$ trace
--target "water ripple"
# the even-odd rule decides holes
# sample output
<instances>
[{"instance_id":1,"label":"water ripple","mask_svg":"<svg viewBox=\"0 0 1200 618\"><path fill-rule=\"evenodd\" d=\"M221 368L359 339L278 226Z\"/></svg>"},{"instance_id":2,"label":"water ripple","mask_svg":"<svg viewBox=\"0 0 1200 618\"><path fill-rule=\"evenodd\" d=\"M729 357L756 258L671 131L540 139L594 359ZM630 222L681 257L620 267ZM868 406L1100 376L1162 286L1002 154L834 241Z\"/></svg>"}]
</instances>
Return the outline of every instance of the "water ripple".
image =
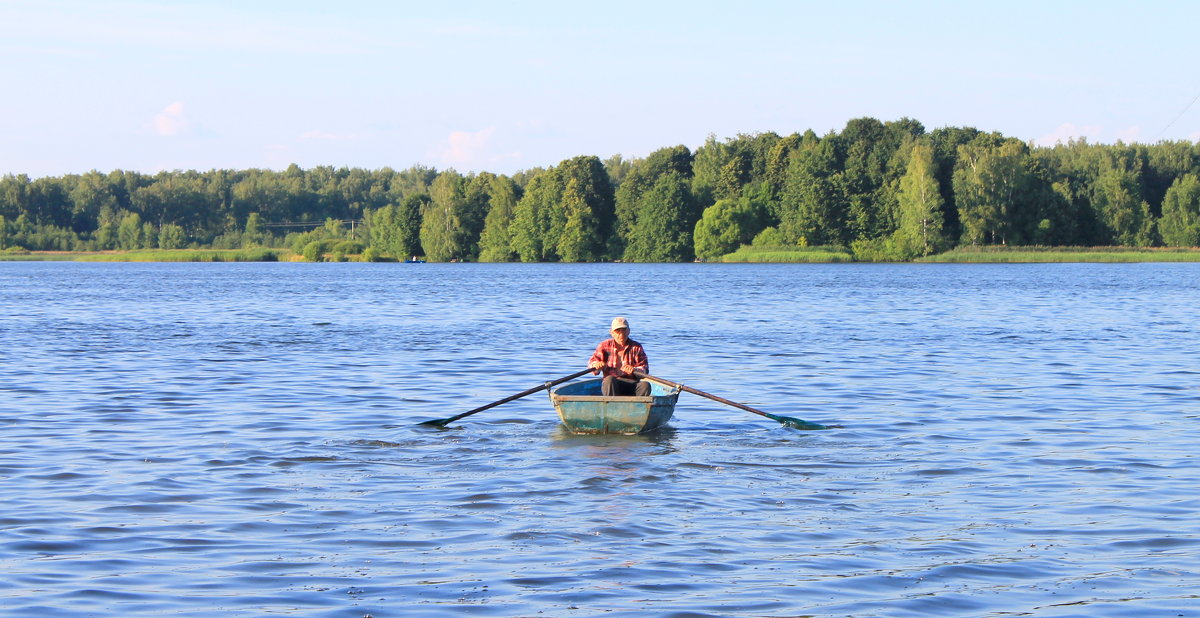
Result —
<instances>
[{"instance_id":1,"label":"water ripple","mask_svg":"<svg viewBox=\"0 0 1200 618\"><path fill-rule=\"evenodd\" d=\"M1190 328L1199 279L1196 265L1070 265L914 268L896 265L421 265L328 264L128 265L1 263L0 350L23 361L0 364L0 615L439 615L772 616L803 615L1186 615L1198 601L1195 422L1200 416L1193 358L1200 336ZM486 411L441 431L415 422L450 416L574 371L601 335L614 306L631 317L659 375L768 411L841 426L824 432L792 431L769 420L685 393L670 428L645 437L571 436L555 421L544 392ZM495 357L503 349L531 350L515 365Z\"/></svg>"}]
</instances>

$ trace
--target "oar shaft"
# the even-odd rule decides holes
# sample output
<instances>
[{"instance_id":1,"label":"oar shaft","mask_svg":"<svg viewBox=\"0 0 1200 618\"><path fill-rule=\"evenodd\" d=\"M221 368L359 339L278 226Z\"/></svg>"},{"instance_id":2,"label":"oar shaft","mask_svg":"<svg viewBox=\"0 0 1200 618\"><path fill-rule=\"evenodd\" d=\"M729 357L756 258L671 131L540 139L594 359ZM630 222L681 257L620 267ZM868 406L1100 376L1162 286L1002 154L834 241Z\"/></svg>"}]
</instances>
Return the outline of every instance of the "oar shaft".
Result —
<instances>
[{"instance_id":1,"label":"oar shaft","mask_svg":"<svg viewBox=\"0 0 1200 618\"><path fill-rule=\"evenodd\" d=\"M433 421L426 421L426 424L434 424L443 426L450 423L497 406L529 395L581 376L593 370L589 368L526 390L502 399L445 419Z\"/></svg>"},{"instance_id":2,"label":"oar shaft","mask_svg":"<svg viewBox=\"0 0 1200 618\"><path fill-rule=\"evenodd\" d=\"M827 429L824 425L808 422L797 418L767 413L739 403L667 380L638 372L633 373L638 377L654 381L673 387L734 407L757 414L778 422L790 428L810 430Z\"/></svg>"},{"instance_id":3,"label":"oar shaft","mask_svg":"<svg viewBox=\"0 0 1200 618\"><path fill-rule=\"evenodd\" d=\"M678 388L684 391L704 397L728 405L763 416L769 418L773 416L765 412L758 410L746 405L739 403L681 384L639 372L634 372L634 376L658 382L668 386Z\"/></svg>"}]
</instances>

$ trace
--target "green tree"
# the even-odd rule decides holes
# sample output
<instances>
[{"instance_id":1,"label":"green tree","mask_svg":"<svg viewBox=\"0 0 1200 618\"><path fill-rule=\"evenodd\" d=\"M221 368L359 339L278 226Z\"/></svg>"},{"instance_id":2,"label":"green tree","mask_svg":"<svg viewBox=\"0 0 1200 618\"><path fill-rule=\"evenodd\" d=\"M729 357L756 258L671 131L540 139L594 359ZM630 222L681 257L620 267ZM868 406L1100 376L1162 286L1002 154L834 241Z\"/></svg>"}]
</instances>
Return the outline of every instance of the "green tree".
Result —
<instances>
[{"instance_id":1,"label":"green tree","mask_svg":"<svg viewBox=\"0 0 1200 618\"><path fill-rule=\"evenodd\" d=\"M1078 208L1072 199L1070 185L1064 181L1054 168L1054 159L1041 156L1042 148L1031 152L1028 161L1029 168L1028 189L1019 209L1012 217L1011 227L1015 241L1045 246L1059 246L1079 244L1080 217Z\"/></svg>"},{"instance_id":2,"label":"green tree","mask_svg":"<svg viewBox=\"0 0 1200 618\"><path fill-rule=\"evenodd\" d=\"M615 194L615 233L611 239L609 252L613 257L622 255L634 229L637 225L640 205L643 195L652 188L661 176L668 174L675 174L684 178L690 178L693 167L693 156L687 147L681 145L655 150L644 159L635 160Z\"/></svg>"},{"instance_id":3,"label":"green tree","mask_svg":"<svg viewBox=\"0 0 1200 618\"><path fill-rule=\"evenodd\" d=\"M750 243L766 226L768 215L765 203L744 196L736 200L719 200L704 211L694 230L693 237L696 258L713 259L734 251L741 245Z\"/></svg>"},{"instance_id":4,"label":"green tree","mask_svg":"<svg viewBox=\"0 0 1200 618\"><path fill-rule=\"evenodd\" d=\"M422 219L421 214L430 200L427 195L418 193L407 195L399 205L390 204L375 210L368 210L364 215L367 224L369 244L384 254L401 259L407 259L412 256L423 255L419 238Z\"/></svg>"},{"instance_id":5,"label":"green tree","mask_svg":"<svg viewBox=\"0 0 1200 618\"><path fill-rule=\"evenodd\" d=\"M948 239L956 239L961 237L961 227L958 217L958 209L953 186L953 174L958 158L958 148L979 138L982 133L977 129L969 127L943 127L929 132L927 136L934 153L935 176L942 191L944 202L943 213L945 220L945 233Z\"/></svg>"},{"instance_id":6,"label":"green tree","mask_svg":"<svg viewBox=\"0 0 1200 618\"><path fill-rule=\"evenodd\" d=\"M1164 243L1169 246L1186 247L1200 246L1200 181L1196 174L1188 173L1176 179L1166 192L1162 204L1162 216L1158 226Z\"/></svg>"},{"instance_id":7,"label":"green tree","mask_svg":"<svg viewBox=\"0 0 1200 618\"><path fill-rule=\"evenodd\" d=\"M510 232L511 247L523 261L554 261L567 258L559 253L565 248L570 248L572 259L592 259L585 256L608 251L592 247L607 247L613 224L613 191L607 172L599 158L592 156L582 156L563 161L556 167L538 174L530 182L524 194L515 207ZM577 182L568 204L564 196L573 179ZM564 244L564 234L571 236Z\"/></svg>"},{"instance_id":8,"label":"green tree","mask_svg":"<svg viewBox=\"0 0 1200 618\"><path fill-rule=\"evenodd\" d=\"M603 163L614 189L618 188L628 174L632 169L633 161L628 159L623 158L621 154L615 154L604 160Z\"/></svg>"},{"instance_id":9,"label":"green tree","mask_svg":"<svg viewBox=\"0 0 1200 618\"><path fill-rule=\"evenodd\" d=\"M669 173L660 176L653 186L642 196L637 205L638 214L635 227L631 230L624 255L624 260L639 262L662 262L691 261L693 257L692 235L698 216L689 181L676 173Z\"/></svg>"},{"instance_id":10,"label":"green tree","mask_svg":"<svg viewBox=\"0 0 1200 618\"><path fill-rule=\"evenodd\" d=\"M573 257L585 260L597 260L606 257L609 240L615 226L614 215L614 193L608 173L600 159L593 156L582 156L563 161L557 168L563 193L559 198L559 207L553 210L556 216L551 222L563 234L571 233L581 240L567 241L579 252ZM555 238L556 247L560 254L564 247L561 238ZM576 188L571 190L573 179L577 183ZM571 203L566 200L567 196L572 198Z\"/></svg>"},{"instance_id":11,"label":"green tree","mask_svg":"<svg viewBox=\"0 0 1200 618\"><path fill-rule=\"evenodd\" d=\"M118 244L118 248L122 250L133 250L142 248L142 222L140 216L135 213L125 213L121 220L117 232Z\"/></svg>"},{"instance_id":12,"label":"green tree","mask_svg":"<svg viewBox=\"0 0 1200 618\"><path fill-rule=\"evenodd\" d=\"M882 143L886 134L885 124L874 118L865 117L850 120L840 134L830 138L840 160L841 175L841 186L845 196L846 213L845 230L843 241L874 238L880 231L880 220L878 191L884 184L886 164L891 151L886 151Z\"/></svg>"},{"instance_id":13,"label":"green tree","mask_svg":"<svg viewBox=\"0 0 1200 618\"><path fill-rule=\"evenodd\" d=\"M186 240L183 228L174 224L165 224L160 228L158 236L158 244L161 249L179 249L185 246Z\"/></svg>"},{"instance_id":14,"label":"green tree","mask_svg":"<svg viewBox=\"0 0 1200 618\"><path fill-rule=\"evenodd\" d=\"M1105 228L1109 239L1122 246L1133 246L1149 244L1142 235L1149 218L1149 207L1141 198L1141 189L1137 176L1133 171L1114 167L1101 173L1093 185L1092 205Z\"/></svg>"},{"instance_id":15,"label":"green tree","mask_svg":"<svg viewBox=\"0 0 1200 618\"><path fill-rule=\"evenodd\" d=\"M26 174L14 175L9 174L0 178L0 215L10 220L15 220L20 217L28 215L30 211L30 192L31 180Z\"/></svg>"},{"instance_id":16,"label":"green tree","mask_svg":"<svg viewBox=\"0 0 1200 618\"><path fill-rule=\"evenodd\" d=\"M256 212L248 214L243 234L243 248L262 246L265 240L264 228L261 216Z\"/></svg>"},{"instance_id":17,"label":"green tree","mask_svg":"<svg viewBox=\"0 0 1200 618\"><path fill-rule=\"evenodd\" d=\"M756 134L739 134L735 137L720 141L710 134L705 143L695 151L692 180L692 192L700 208L710 206L718 199L736 199L747 185L766 179L772 150L781 139L776 133L768 132Z\"/></svg>"},{"instance_id":18,"label":"green tree","mask_svg":"<svg viewBox=\"0 0 1200 618\"><path fill-rule=\"evenodd\" d=\"M440 173L431 186L431 200L423 213L420 234L420 242L425 251L426 258L432 261L448 261L455 258L464 258L468 255L470 241L463 217L466 209L465 180L456 172L452 170Z\"/></svg>"},{"instance_id":19,"label":"green tree","mask_svg":"<svg viewBox=\"0 0 1200 618\"><path fill-rule=\"evenodd\" d=\"M324 261L324 257L332 248L334 241L330 239L314 240L305 243L299 252L307 262L319 262Z\"/></svg>"},{"instance_id":20,"label":"green tree","mask_svg":"<svg viewBox=\"0 0 1200 618\"><path fill-rule=\"evenodd\" d=\"M1200 154L1193 143L1185 140L1177 141L1161 141L1153 145L1143 146L1145 163L1142 175L1145 199L1151 206L1152 211L1160 216L1161 212L1157 207L1163 203L1167 189L1178 179L1189 173L1200 172Z\"/></svg>"},{"instance_id":21,"label":"green tree","mask_svg":"<svg viewBox=\"0 0 1200 618\"><path fill-rule=\"evenodd\" d=\"M715 134L710 133L703 144L696 150L692 157L691 170L693 184L692 189L693 194L702 205L706 206L715 201L714 195L720 180L721 171L732 155L733 148L729 145L729 140L719 142ZM618 197L618 209L620 209L620 201Z\"/></svg>"},{"instance_id":22,"label":"green tree","mask_svg":"<svg viewBox=\"0 0 1200 618\"><path fill-rule=\"evenodd\" d=\"M58 179L50 178L37 178L32 181L28 188L28 212L34 225L50 225L60 227L68 227L71 222L71 207L65 191Z\"/></svg>"},{"instance_id":23,"label":"green tree","mask_svg":"<svg viewBox=\"0 0 1200 618\"><path fill-rule=\"evenodd\" d=\"M483 172L468 177L463 187L464 199L460 216L464 230L466 245L465 253L474 259L479 253L479 241L486 222L486 216L490 208L493 183L500 177L489 172Z\"/></svg>"},{"instance_id":24,"label":"green tree","mask_svg":"<svg viewBox=\"0 0 1200 618\"><path fill-rule=\"evenodd\" d=\"M521 199L517 202L510 227L510 243L513 250L522 262L540 262L557 260L557 236L549 237L552 230L550 223L554 216L562 189L558 173L554 168L540 172L530 180Z\"/></svg>"},{"instance_id":25,"label":"green tree","mask_svg":"<svg viewBox=\"0 0 1200 618\"><path fill-rule=\"evenodd\" d=\"M331 217L326 219L324 223L323 228L328 238L341 238L346 235L344 223L340 220Z\"/></svg>"},{"instance_id":26,"label":"green tree","mask_svg":"<svg viewBox=\"0 0 1200 618\"><path fill-rule=\"evenodd\" d=\"M959 157L953 176L953 183L962 231L962 241L971 244L1008 244L1013 214L1017 212L1023 199L1027 197L1029 182L1026 146L1020 142L1008 141L996 147L976 140L970 144L959 147Z\"/></svg>"},{"instance_id":27,"label":"green tree","mask_svg":"<svg viewBox=\"0 0 1200 618\"><path fill-rule=\"evenodd\" d=\"M367 212L366 217L368 224L370 246L385 254L404 259L411 255L401 239L399 209L394 205L389 204L380 209Z\"/></svg>"},{"instance_id":28,"label":"green tree","mask_svg":"<svg viewBox=\"0 0 1200 618\"><path fill-rule=\"evenodd\" d=\"M781 231L775 227L767 227L755 236L751 242L751 246L757 248L781 248L788 247L789 244Z\"/></svg>"},{"instance_id":29,"label":"green tree","mask_svg":"<svg viewBox=\"0 0 1200 618\"><path fill-rule=\"evenodd\" d=\"M228 190L228 202L235 219L244 219L252 212L258 212L265 220L277 223L300 221L319 221L326 218L326 213L320 212L301 170L290 168L283 174L261 170L247 170L242 176L231 184Z\"/></svg>"},{"instance_id":30,"label":"green tree","mask_svg":"<svg viewBox=\"0 0 1200 618\"><path fill-rule=\"evenodd\" d=\"M398 250L397 257L425 255L420 243L420 231L422 223L422 214L430 201L428 194L422 193L413 193L404 198L397 208L396 215L396 220L398 238L394 249Z\"/></svg>"},{"instance_id":31,"label":"green tree","mask_svg":"<svg viewBox=\"0 0 1200 618\"><path fill-rule=\"evenodd\" d=\"M751 167L752 161L745 153L736 153L720 169L714 190L714 194L717 199L736 199L741 193L743 187L752 180Z\"/></svg>"},{"instance_id":32,"label":"green tree","mask_svg":"<svg viewBox=\"0 0 1200 618\"><path fill-rule=\"evenodd\" d=\"M22 213L10 224L9 233L11 239L9 244L28 249L34 249L34 240L32 237L35 233L35 225L28 214Z\"/></svg>"},{"instance_id":33,"label":"green tree","mask_svg":"<svg viewBox=\"0 0 1200 618\"><path fill-rule=\"evenodd\" d=\"M155 175L154 182L134 190L130 197L130 209L143 219L159 226L168 223L172 223L213 236L223 231L224 217L220 208L221 196L213 192L211 186L196 172L181 173L165 172Z\"/></svg>"},{"instance_id":34,"label":"green tree","mask_svg":"<svg viewBox=\"0 0 1200 618\"><path fill-rule=\"evenodd\" d=\"M117 230L119 219L115 211L107 207L102 208L98 218L98 226L95 233L96 250L108 250L117 248L118 243Z\"/></svg>"},{"instance_id":35,"label":"green tree","mask_svg":"<svg viewBox=\"0 0 1200 618\"><path fill-rule=\"evenodd\" d=\"M154 224L149 222L144 222L142 226L141 240L143 248L151 249L156 247L158 242L159 232Z\"/></svg>"},{"instance_id":36,"label":"green tree","mask_svg":"<svg viewBox=\"0 0 1200 618\"><path fill-rule=\"evenodd\" d=\"M794 134L781 139L774 144L768 153L765 164L764 179L770 188L772 197L778 196L782 191L787 177L788 169L793 153L802 149L811 149L820 139L810 130L803 135Z\"/></svg>"},{"instance_id":37,"label":"green tree","mask_svg":"<svg viewBox=\"0 0 1200 618\"><path fill-rule=\"evenodd\" d=\"M72 228L78 233L94 230L97 226L97 222L101 209L107 207L114 210L119 207L115 194L107 179L99 173L95 171L73 178L68 190L68 194L72 207Z\"/></svg>"},{"instance_id":38,"label":"green tree","mask_svg":"<svg viewBox=\"0 0 1200 618\"><path fill-rule=\"evenodd\" d=\"M486 262L509 262L519 258L512 245L510 228L521 193L521 189L512 179L505 176L495 176L489 182L488 190L489 198L489 206L480 237L480 260Z\"/></svg>"},{"instance_id":39,"label":"green tree","mask_svg":"<svg viewBox=\"0 0 1200 618\"><path fill-rule=\"evenodd\" d=\"M452 170L437 175L430 188L430 201L422 215L420 238L428 259L439 261L455 258L471 259L478 258L480 237L484 228L493 190L498 177L493 174L485 173L465 178Z\"/></svg>"},{"instance_id":40,"label":"green tree","mask_svg":"<svg viewBox=\"0 0 1200 618\"><path fill-rule=\"evenodd\" d=\"M944 247L942 206L943 200L934 172L933 149L928 144L918 143L913 147L905 175L900 181L899 200L899 226L894 235L896 246L907 257L928 255L939 251Z\"/></svg>"},{"instance_id":41,"label":"green tree","mask_svg":"<svg viewBox=\"0 0 1200 618\"><path fill-rule=\"evenodd\" d=\"M838 172L834 141L828 137L821 139L814 147L796 151L789 166L779 206L780 230L789 244L801 246L810 245L846 244L849 238L846 225L847 205L841 176Z\"/></svg>"},{"instance_id":42,"label":"green tree","mask_svg":"<svg viewBox=\"0 0 1200 618\"><path fill-rule=\"evenodd\" d=\"M557 252L561 260L567 262L578 262L595 261L601 258L604 250L603 240L604 236L599 229L599 222L588 203L579 178L569 178L567 182L561 200L566 217L565 226L558 242Z\"/></svg>"}]
</instances>

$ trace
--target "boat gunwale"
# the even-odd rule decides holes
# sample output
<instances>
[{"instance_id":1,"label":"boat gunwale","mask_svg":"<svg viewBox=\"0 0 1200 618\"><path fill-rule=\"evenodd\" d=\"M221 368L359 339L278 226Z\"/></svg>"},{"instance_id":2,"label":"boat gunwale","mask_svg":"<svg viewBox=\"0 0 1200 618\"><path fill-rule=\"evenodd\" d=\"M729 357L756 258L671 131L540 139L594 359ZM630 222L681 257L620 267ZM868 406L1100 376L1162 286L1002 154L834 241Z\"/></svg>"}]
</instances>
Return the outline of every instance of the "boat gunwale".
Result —
<instances>
[{"instance_id":1,"label":"boat gunwale","mask_svg":"<svg viewBox=\"0 0 1200 618\"><path fill-rule=\"evenodd\" d=\"M587 402L614 401L638 403L655 403L657 399L676 397L683 392L679 386L660 385L667 389L666 393L643 396L627 396L581 395L567 394L560 394L559 391L564 388L583 384L589 382L600 382L603 378L592 377L566 383L549 390L550 399L558 401L576 401Z\"/></svg>"},{"instance_id":2,"label":"boat gunwale","mask_svg":"<svg viewBox=\"0 0 1200 618\"><path fill-rule=\"evenodd\" d=\"M655 403L657 398L668 397L672 395L650 396L607 396L577 395L561 395L555 394L554 399L558 401L599 402L609 402L650 403Z\"/></svg>"}]
</instances>

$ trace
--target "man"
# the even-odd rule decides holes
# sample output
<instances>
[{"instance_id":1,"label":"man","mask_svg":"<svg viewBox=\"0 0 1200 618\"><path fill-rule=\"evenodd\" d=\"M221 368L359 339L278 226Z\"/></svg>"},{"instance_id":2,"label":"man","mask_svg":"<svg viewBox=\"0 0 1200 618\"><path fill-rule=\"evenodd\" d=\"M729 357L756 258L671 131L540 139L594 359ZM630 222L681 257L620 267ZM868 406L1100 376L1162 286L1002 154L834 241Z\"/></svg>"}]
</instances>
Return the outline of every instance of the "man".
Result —
<instances>
[{"instance_id":1,"label":"man","mask_svg":"<svg viewBox=\"0 0 1200 618\"><path fill-rule=\"evenodd\" d=\"M623 317L617 317L612 320L610 330L612 337L600 343L591 357L588 366L593 369L593 373L603 373L602 392L603 396L650 396L651 384L634 376L633 371L648 373L649 369L647 356L641 344L629 338L629 322Z\"/></svg>"}]
</instances>

